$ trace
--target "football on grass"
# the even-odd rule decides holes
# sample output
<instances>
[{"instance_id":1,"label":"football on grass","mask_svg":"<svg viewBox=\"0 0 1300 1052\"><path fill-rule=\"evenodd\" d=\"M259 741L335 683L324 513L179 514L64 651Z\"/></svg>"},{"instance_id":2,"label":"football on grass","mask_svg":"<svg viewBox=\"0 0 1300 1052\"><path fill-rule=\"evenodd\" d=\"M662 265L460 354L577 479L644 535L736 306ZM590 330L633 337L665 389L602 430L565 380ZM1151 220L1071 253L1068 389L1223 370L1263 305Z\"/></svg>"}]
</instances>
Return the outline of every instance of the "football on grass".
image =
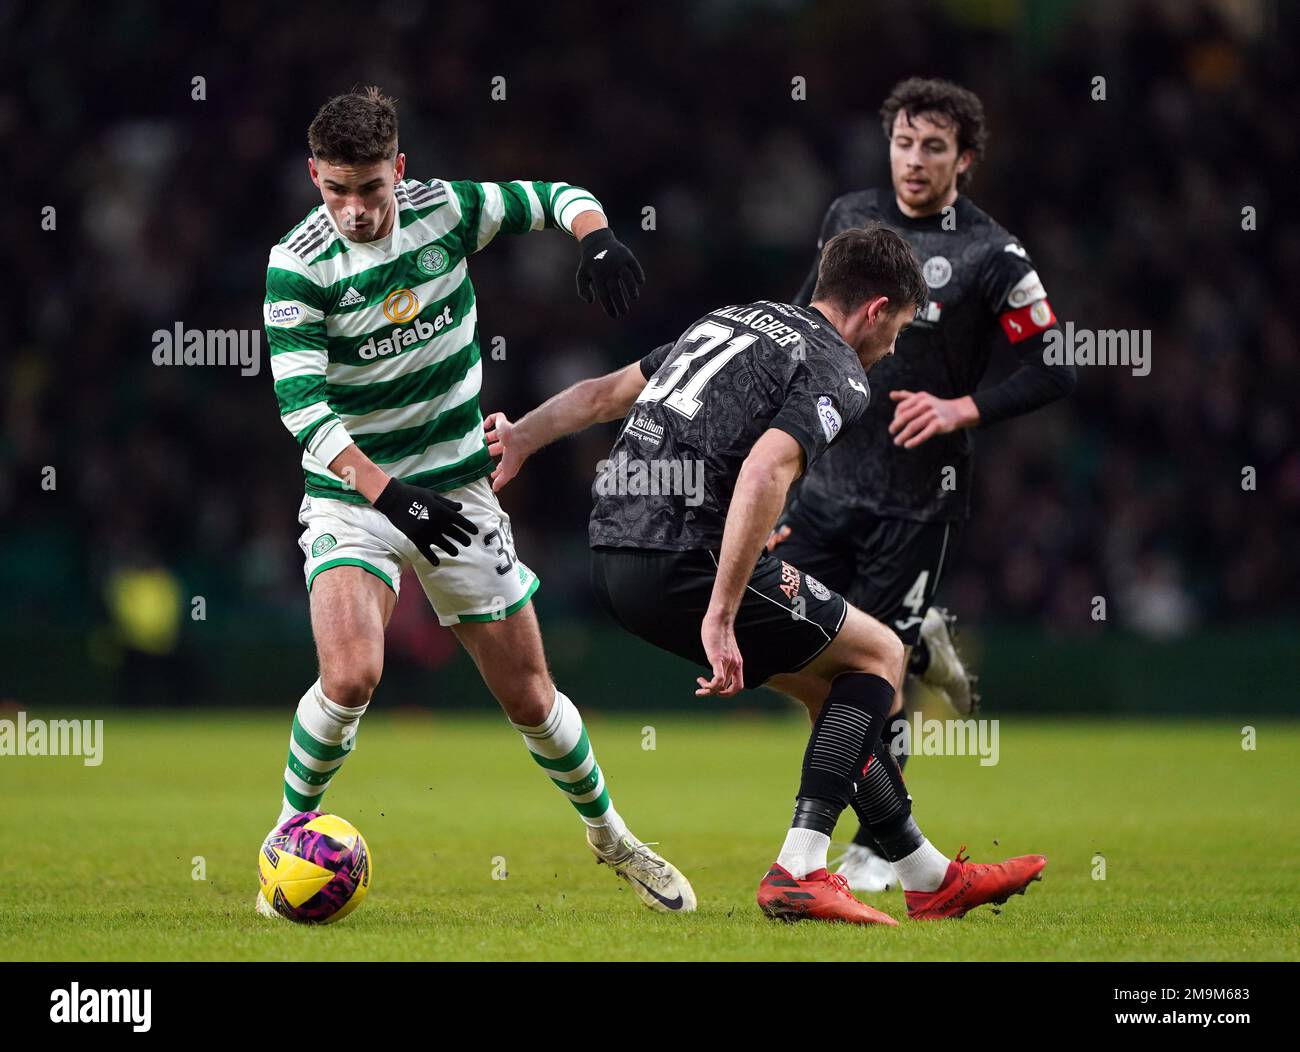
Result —
<instances>
[{"instance_id":1,"label":"football on grass","mask_svg":"<svg viewBox=\"0 0 1300 1052\"><path fill-rule=\"evenodd\" d=\"M368 891L371 874L370 854L363 836L351 823L335 815L306 811L287 820L264 842L259 859L261 893L280 916L300 923L317 924L339 921L359 906Z\"/></svg>"}]
</instances>

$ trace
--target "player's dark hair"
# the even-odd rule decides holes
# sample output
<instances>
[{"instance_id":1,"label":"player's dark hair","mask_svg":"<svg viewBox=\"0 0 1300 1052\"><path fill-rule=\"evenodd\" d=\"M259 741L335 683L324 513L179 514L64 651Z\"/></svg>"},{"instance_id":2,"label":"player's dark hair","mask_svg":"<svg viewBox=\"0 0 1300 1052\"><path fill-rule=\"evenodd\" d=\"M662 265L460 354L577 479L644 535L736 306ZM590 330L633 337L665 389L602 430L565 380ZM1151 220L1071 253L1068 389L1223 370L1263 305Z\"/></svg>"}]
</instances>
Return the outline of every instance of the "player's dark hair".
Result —
<instances>
[{"instance_id":1,"label":"player's dark hair","mask_svg":"<svg viewBox=\"0 0 1300 1052\"><path fill-rule=\"evenodd\" d=\"M371 86L362 91L333 97L322 106L309 126L308 143L313 157L320 161L338 164L359 165L391 160L396 156L398 139L398 118L395 100L382 94L378 87Z\"/></svg>"},{"instance_id":2,"label":"player's dark hair","mask_svg":"<svg viewBox=\"0 0 1300 1052\"><path fill-rule=\"evenodd\" d=\"M955 125L958 152L972 151L973 163L958 178L958 188L964 191L984 153L987 136L984 109L979 97L967 89L947 80L913 77L904 80L895 85L880 111L886 141L892 138L896 118L901 111L909 117L924 116L943 127Z\"/></svg>"},{"instance_id":3,"label":"player's dark hair","mask_svg":"<svg viewBox=\"0 0 1300 1052\"><path fill-rule=\"evenodd\" d=\"M911 305L921 310L929 297L919 262L907 241L897 233L879 224L872 224L865 227L846 230L830 239L822 248L817 281L812 296L813 301L826 300L846 311L852 311L868 300L880 296L888 297L892 310Z\"/></svg>"}]
</instances>

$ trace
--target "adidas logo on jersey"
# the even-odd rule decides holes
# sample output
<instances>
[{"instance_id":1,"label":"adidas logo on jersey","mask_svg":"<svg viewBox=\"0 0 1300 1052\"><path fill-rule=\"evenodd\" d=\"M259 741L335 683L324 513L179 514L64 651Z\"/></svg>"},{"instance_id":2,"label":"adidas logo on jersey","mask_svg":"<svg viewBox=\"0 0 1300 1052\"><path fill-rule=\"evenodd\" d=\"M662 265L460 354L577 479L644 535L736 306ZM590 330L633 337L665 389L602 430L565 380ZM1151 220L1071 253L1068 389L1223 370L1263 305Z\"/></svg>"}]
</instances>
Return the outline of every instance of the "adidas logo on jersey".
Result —
<instances>
[{"instance_id":1,"label":"adidas logo on jersey","mask_svg":"<svg viewBox=\"0 0 1300 1052\"><path fill-rule=\"evenodd\" d=\"M349 286L345 293L339 302L339 307L349 307L364 303L365 299L354 287Z\"/></svg>"}]
</instances>

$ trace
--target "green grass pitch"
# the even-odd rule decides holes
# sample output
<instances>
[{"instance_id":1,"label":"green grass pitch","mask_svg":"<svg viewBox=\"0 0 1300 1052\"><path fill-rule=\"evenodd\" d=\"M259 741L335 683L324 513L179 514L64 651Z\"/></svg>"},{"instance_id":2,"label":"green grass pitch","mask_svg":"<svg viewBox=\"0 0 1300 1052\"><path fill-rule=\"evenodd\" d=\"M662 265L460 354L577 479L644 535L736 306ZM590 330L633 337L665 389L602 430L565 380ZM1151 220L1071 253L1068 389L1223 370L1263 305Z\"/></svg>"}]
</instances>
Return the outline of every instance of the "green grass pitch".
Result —
<instances>
[{"instance_id":1,"label":"green grass pitch","mask_svg":"<svg viewBox=\"0 0 1300 1052\"><path fill-rule=\"evenodd\" d=\"M1300 953L1300 890L1297 886L1300 723L1259 724L1256 750L1242 750L1241 719L1177 723L1003 719L998 766L982 768L975 757L916 757L907 770L917 818L932 840L949 855L964 841L977 861L1037 851L1050 857L1044 880L995 915L987 906L956 922L903 923L894 929L767 922L753 904L755 885L778 850L792 805L807 725L800 717L591 717L588 727L617 805L640 837L653 841L694 880L701 910L685 918L652 914L586 851L578 816L533 763L503 718L378 711L366 717L355 752L325 799L328 808L358 824L375 857L371 895L356 913L336 926L313 928L260 919L252 911L257 846L276 812L290 714L105 714L104 765L86 768L78 758L1 757L0 957L12 960L573 960L1071 960L1298 959ZM901 892L870 899L902 920ZM646 724L654 726L654 750L642 748ZM202 857L207 879L194 880L196 856ZM846 817L837 836L853 833Z\"/></svg>"}]
</instances>

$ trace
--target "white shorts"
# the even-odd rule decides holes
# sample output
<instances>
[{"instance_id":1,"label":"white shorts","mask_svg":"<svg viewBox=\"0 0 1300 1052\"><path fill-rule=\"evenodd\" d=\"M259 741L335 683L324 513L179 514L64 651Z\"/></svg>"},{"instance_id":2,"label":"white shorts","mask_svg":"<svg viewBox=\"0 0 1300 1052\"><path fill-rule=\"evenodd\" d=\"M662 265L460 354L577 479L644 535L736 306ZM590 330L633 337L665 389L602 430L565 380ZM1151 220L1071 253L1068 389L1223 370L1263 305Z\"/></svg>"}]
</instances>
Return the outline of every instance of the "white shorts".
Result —
<instances>
[{"instance_id":1,"label":"white shorts","mask_svg":"<svg viewBox=\"0 0 1300 1052\"><path fill-rule=\"evenodd\" d=\"M319 573L337 566L357 566L379 578L398 594L402 569L410 567L415 572L442 626L466 622L499 620L522 608L537 588L540 580L515 554L509 517L501 508L487 478L482 478L442 495L463 504L461 513L477 525L479 533L453 558L440 551L436 567L387 518L368 504L355 504L327 498L304 496L298 519L305 529L298 540L306 558L304 570L308 591Z\"/></svg>"}]
</instances>

